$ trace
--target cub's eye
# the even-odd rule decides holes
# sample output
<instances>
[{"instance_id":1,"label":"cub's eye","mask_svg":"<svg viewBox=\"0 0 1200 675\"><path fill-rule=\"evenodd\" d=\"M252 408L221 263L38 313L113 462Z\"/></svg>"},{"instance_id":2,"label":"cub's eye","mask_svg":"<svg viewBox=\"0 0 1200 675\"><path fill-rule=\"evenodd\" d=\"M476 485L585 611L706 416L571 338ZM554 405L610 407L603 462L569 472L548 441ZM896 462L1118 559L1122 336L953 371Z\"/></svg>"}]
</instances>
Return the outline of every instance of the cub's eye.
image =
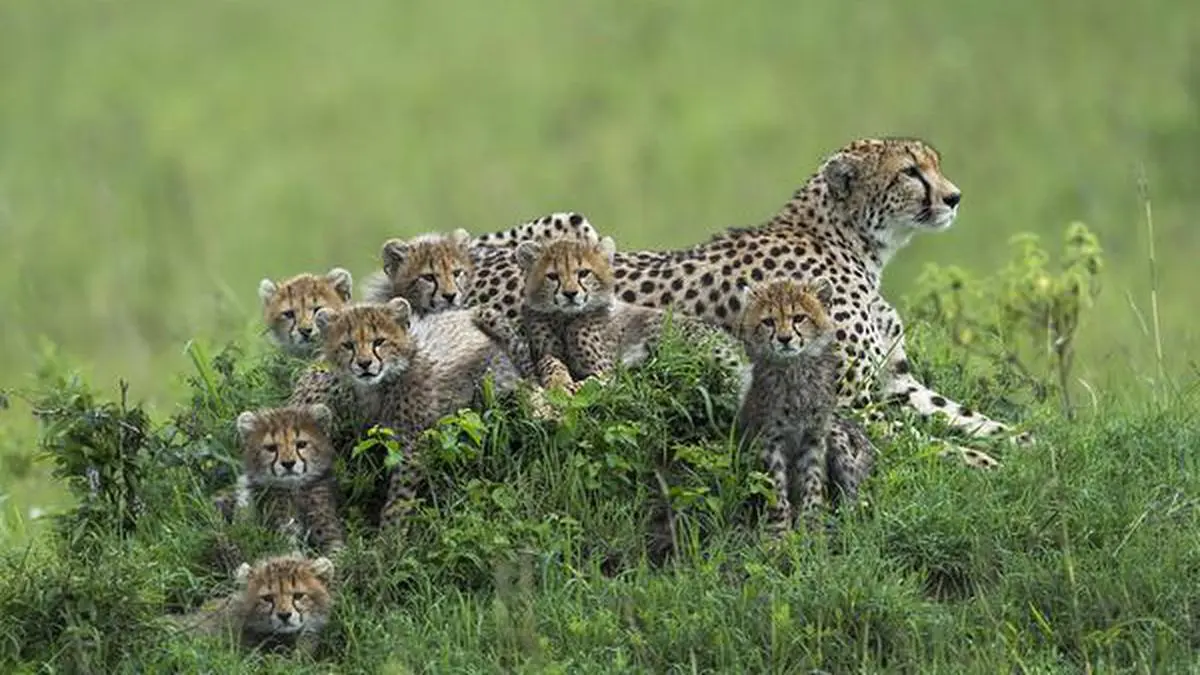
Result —
<instances>
[{"instance_id":1,"label":"cub's eye","mask_svg":"<svg viewBox=\"0 0 1200 675\"><path fill-rule=\"evenodd\" d=\"M272 604L274 603L275 597L273 594L264 594L259 596L259 599L263 602L267 603Z\"/></svg>"},{"instance_id":2,"label":"cub's eye","mask_svg":"<svg viewBox=\"0 0 1200 675\"><path fill-rule=\"evenodd\" d=\"M803 324L809 318L805 315L795 315L792 320L794 324L799 325Z\"/></svg>"},{"instance_id":3,"label":"cub's eye","mask_svg":"<svg viewBox=\"0 0 1200 675\"><path fill-rule=\"evenodd\" d=\"M289 320L295 320L295 310L287 310L282 313L283 317Z\"/></svg>"},{"instance_id":4,"label":"cub's eye","mask_svg":"<svg viewBox=\"0 0 1200 675\"><path fill-rule=\"evenodd\" d=\"M347 351L354 351L355 344L351 341L345 341L341 343L341 348Z\"/></svg>"},{"instance_id":5,"label":"cub's eye","mask_svg":"<svg viewBox=\"0 0 1200 675\"><path fill-rule=\"evenodd\" d=\"M456 279L460 278L465 274L465 270L463 269L457 269L453 271L453 275Z\"/></svg>"},{"instance_id":6,"label":"cub's eye","mask_svg":"<svg viewBox=\"0 0 1200 675\"><path fill-rule=\"evenodd\" d=\"M762 325L769 328L775 328L775 322L773 318L768 317L761 320Z\"/></svg>"},{"instance_id":7,"label":"cub's eye","mask_svg":"<svg viewBox=\"0 0 1200 675\"><path fill-rule=\"evenodd\" d=\"M267 443L262 446L264 451L274 454L277 454L280 446L276 443Z\"/></svg>"},{"instance_id":8,"label":"cub's eye","mask_svg":"<svg viewBox=\"0 0 1200 675\"><path fill-rule=\"evenodd\" d=\"M583 280L589 277L593 273L587 269L580 269L577 273L577 277L579 280Z\"/></svg>"},{"instance_id":9,"label":"cub's eye","mask_svg":"<svg viewBox=\"0 0 1200 675\"><path fill-rule=\"evenodd\" d=\"M296 602L302 601L306 596L306 594L302 592L297 592L293 594L293 601Z\"/></svg>"},{"instance_id":10,"label":"cub's eye","mask_svg":"<svg viewBox=\"0 0 1200 675\"><path fill-rule=\"evenodd\" d=\"M295 448L298 450L302 450L308 447L309 443L305 440L297 440L295 443Z\"/></svg>"},{"instance_id":11,"label":"cub's eye","mask_svg":"<svg viewBox=\"0 0 1200 675\"><path fill-rule=\"evenodd\" d=\"M373 340L373 347L378 348L384 345L386 341L384 338L380 337Z\"/></svg>"},{"instance_id":12,"label":"cub's eye","mask_svg":"<svg viewBox=\"0 0 1200 675\"><path fill-rule=\"evenodd\" d=\"M434 274L428 273L430 274L424 274L420 275L420 279L428 283L436 283L436 278Z\"/></svg>"},{"instance_id":13,"label":"cub's eye","mask_svg":"<svg viewBox=\"0 0 1200 675\"><path fill-rule=\"evenodd\" d=\"M560 275L556 272L547 272L545 276L547 280L555 282L559 281Z\"/></svg>"},{"instance_id":14,"label":"cub's eye","mask_svg":"<svg viewBox=\"0 0 1200 675\"><path fill-rule=\"evenodd\" d=\"M319 305L315 305L311 310L312 315L316 315L323 307Z\"/></svg>"},{"instance_id":15,"label":"cub's eye","mask_svg":"<svg viewBox=\"0 0 1200 675\"><path fill-rule=\"evenodd\" d=\"M920 178L921 174L920 169L916 165L912 165L905 168L902 172L905 175L914 178Z\"/></svg>"}]
</instances>

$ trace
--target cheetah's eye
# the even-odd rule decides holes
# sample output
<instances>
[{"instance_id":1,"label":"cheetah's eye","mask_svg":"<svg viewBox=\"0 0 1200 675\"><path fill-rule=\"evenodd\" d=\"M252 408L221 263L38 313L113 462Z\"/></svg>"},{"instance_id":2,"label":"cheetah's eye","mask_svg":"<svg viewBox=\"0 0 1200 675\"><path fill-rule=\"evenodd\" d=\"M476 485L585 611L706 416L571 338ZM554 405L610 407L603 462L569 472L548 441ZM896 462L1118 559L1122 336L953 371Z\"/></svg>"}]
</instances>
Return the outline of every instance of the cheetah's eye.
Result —
<instances>
[{"instance_id":1,"label":"cheetah's eye","mask_svg":"<svg viewBox=\"0 0 1200 675\"><path fill-rule=\"evenodd\" d=\"M419 276L421 280L427 283L435 283L436 279L435 275L431 273L427 274L423 274Z\"/></svg>"},{"instance_id":2,"label":"cheetah's eye","mask_svg":"<svg viewBox=\"0 0 1200 675\"><path fill-rule=\"evenodd\" d=\"M295 311L290 309L283 312L282 315L285 319L291 320L295 320Z\"/></svg>"},{"instance_id":3,"label":"cheetah's eye","mask_svg":"<svg viewBox=\"0 0 1200 675\"><path fill-rule=\"evenodd\" d=\"M354 343L351 341L344 341L341 345L342 349L353 352L355 347Z\"/></svg>"},{"instance_id":4,"label":"cheetah's eye","mask_svg":"<svg viewBox=\"0 0 1200 675\"><path fill-rule=\"evenodd\" d=\"M274 603L275 596L272 594L264 594L259 596L259 599L263 602L270 604Z\"/></svg>"},{"instance_id":5,"label":"cheetah's eye","mask_svg":"<svg viewBox=\"0 0 1200 675\"><path fill-rule=\"evenodd\" d=\"M902 170L902 173L907 176L918 179L921 178L921 172L918 166L914 165L911 165Z\"/></svg>"},{"instance_id":6,"label":"cheetah's eye","mask_svg":"<svg viewBox=\"0 0 1200 675\"><path fill-rule=\"evenodd\" d=\"M808 316L802 314L794 316L792 320L795 325L801 325L808 320Z\"/></svg>"},{"instance_id":7,"label":"cheetah's eye","mask_svg":"<svg viewBox=\"0 0 1200 675\"><path fill-rule=\"evenodd\" d=\"M373 340L373 347L376 348L382 347L386 341L383 337L378 337Z\"/></svg>"},{"instance_id":8,"label":"cheetah's eye","mask_svg":"<svg viewBox=\"0 0 1200 675\"><path fill-rule=\"evenodd\" d=\"M311 308L311 313L315 316L323 307L319 305L314 305L312 309Z\"/></svg>"},{"instance_id":9,"label":"cheetah's eye","mask_svg":"<svg viewBox=\"0 0 1200 675\"><path fill-rule=\"evenodd\" d=\"M305 440L297 440L295 443L295 448L298 450L302 450L308 447L308 442Z\"/></svg>"},{"instance_id":10,"label":"cheetah's eye","mask_svg":"<svg viewBox=\"0 0 1200 675\"><path fill-rule=\"evenodd\" d=\"M556 272L547 272L545 276L547 280L554 282L559 281L559 274Z\"/></svg>"},{"instance_id":11,"label":"cheetah's eye","mask_svg":"<svg viewBox=\"0 0 1200 675\"><path fill-rule=\"evenodd\" d=\"M775 322L773 318L767 317L769 318L763 318L761 322L764 327L771 328L775 328Z\"/></svg>"},{"instance_id":12,"label":"cheetah's eye","mask_svg":"<svg viewBox=\"0 0 1200 675\"><path fill-rule=\"evenodd\" d=\"M297 592L293 594L293 601L296 602L302 601L306 596L306 594L302 592Z\"/></svg>"},{"instance_id":13,"label":"cheetah's eye","mask_svg":"<svg viewBox=\"0 0 1200 675\"><path fill-rule=\"evenodd\" d=\"M273 454L277 454L280 446L276 443L267 443L262 446L264 451Z\"/></svg>"},{"instance_id":14,"label":"cheetah's eye","mask_svg":"<svg viewBox=\"0 0 1200 675\"><path fill-rule=\"evenodd\" d=\"M581 281L587 279L593 273L587 269L580 269L577 273L577 278Z\"/></svg>"},{"instance_id":15,"label":"cheetah's eye","mask_svg":"<svg viewBox=\"0 0 1200 675\"><path fill-rule=\"evenodd\" d=\"M453 276L457 279L461 278L465 273L465 269L455 269L453 272Z\"/></svg>"}]
</instances>

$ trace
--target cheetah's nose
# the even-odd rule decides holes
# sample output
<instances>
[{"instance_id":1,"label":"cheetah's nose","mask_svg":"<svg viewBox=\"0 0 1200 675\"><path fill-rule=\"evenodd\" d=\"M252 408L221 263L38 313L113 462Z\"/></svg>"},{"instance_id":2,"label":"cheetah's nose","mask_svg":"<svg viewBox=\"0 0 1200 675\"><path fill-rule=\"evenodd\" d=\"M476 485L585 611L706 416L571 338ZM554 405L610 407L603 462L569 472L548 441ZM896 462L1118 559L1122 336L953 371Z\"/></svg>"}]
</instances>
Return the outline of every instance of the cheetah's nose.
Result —
<instances>
[{"instance_id":1,"label":"cheetah's nose","mask_svg":"<svg viewBox=\"0 0 1200 675\"><path fill-rule=\"evenodd\" d=\"M277 616L281 623L287 624L292 616L292 612L277 612Z\"/></svg>"},{"instance_id":2,"label":"cheetah's nose","mask_svg":"<svg viewBox=\"0 0 1200 675\"><path fill-rule=\"evenodd\" d=\"M957 206L961 200L961 192L954 192L943 197L943 201L948 207L953 208Z\"/></svg>"},{"instance_id":3,"label":"cheetah's nose","mask_svg":"<svg viewBox=\"0 0 1200 675\"><path fill-rule=\"evenodd\" d=\"M457 292L452 292L448 293L443 293L443 296L447 303L452 303L456 300L457 296Z\"/></svg>"},{"instance_id":4,"label":"cheetah's nose","mask_svg":"<svg viewBox=\"0 0 1200 675\"><path fill-rule=\"evenodd\" d=\"M311 338L314 330L310 327L301 327L297 329L297 331L301 337L306 340Z\"/></svg>"},{"instance_id":5,"label":"cheetah's nose","mask_svg":"<svg viewBox=\"0 0 1200 675\"><path fill-rule=\"evenodd\" d=\"M294 460L281 460L280 465L286 470L292 470L296 463Z\"/></svg>"},{"instance_id":6,"label":"cheetah's nose","mask_svg":"<svg viewBox=\"0 0 1200 675\"><path fill-rule=\"evenodd\" d=\"M362 371L368 371L372 364L372 360L366 359L368 360L358 360L357 363L358 368Z\"/></svg>"},{"instance_id":7,"label":"cheetah's nose","mask_svg":"<svg viewBox=\"0 0 1200 675\"><path fill-rule=\"evenodd\" d=\"M780 344L786 346L790 343L792 339L792 335L781 335L776 338Z\"/></svg>"},{"instance_id":8,"label":"cheetah's nose","mask_svg":"<svg viewBox=\"0 0 1200 675\"><path fill-rule=\"evenodd\" d=\"M578 295L578 291L571 290L571 291L564 290L562 293L565 298L569 301L574 302Z\"/></svg>"}]
</instances>

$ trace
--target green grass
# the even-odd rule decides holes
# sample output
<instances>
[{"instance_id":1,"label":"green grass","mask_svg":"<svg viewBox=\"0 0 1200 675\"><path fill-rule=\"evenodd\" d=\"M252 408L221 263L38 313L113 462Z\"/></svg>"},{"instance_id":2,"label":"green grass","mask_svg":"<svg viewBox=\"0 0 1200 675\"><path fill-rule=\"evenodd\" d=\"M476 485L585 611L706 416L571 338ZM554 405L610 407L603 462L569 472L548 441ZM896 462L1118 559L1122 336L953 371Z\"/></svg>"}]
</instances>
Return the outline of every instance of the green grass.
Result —
<instances>
[{"instance_id":1,"label":"green grass","mask_svg":"<svg viewBox=\"0 0 1200 675\"><path fill-rule=\"evenodd\" d=\"M1004 470L984 474L936 457L937 448L907 434L888 444L858 508L842 513L832 537L797 536L773 546L762 536L757 520L764 483L753 454L739 450L728 435L735 410L729 394L716 394L713 366L680 345L671 345L644 369L569 399L560 425L531 421L517 402L505 398L443 421L420 456L432 483L404 538L381 537L364 524L349 480L349 548L338 556L338 606L317 659L241 652L220 642L176 635L159 618L230 589L229 573L239 560L282 551L284 542L250 522L222 523L206 496L231 480L235 449L229 411L278 401L293 366L268 350L199 358L186 407L171 419L150 423L137 408L59 376L37 407L52 411L42 443L82 502L35 542L0 553L0 663L17 672L44 666L74 672L194 671L249 672L714 672L1080 672L1182 672L1200 645L1200 477L1193 448L1200 442L1200 391L1181 392L1169 402L1131 411L1108 399L1074 425L1056 421L1053 406L1025 409L1038 423L1039 447L1006 453ZM934 358L916 363L948 392L972 386L943 365L955 356L926 334L921 344ZM102 491L90 499L82 475L88 463L101 467Z\"/></svg>"},{"instance_id":2,"label":"green grass","mask_svg":"<svg viewBox=\"0 0 1200 675\"><path fill-rule=\"evenodd\" d=\"M0 5L0 388L32 393L75 368L108 400L128 378L131 404L144 403L156 426L195 405L188 346L240 341L258 359L257 279L342 265L364 279L384 238L461 226L482 233L555 210L579 210L624 248L687 246L726 226L755 224L770 216L829 151L860 135L917 134L940 148L946 174L965 191L960 218L952 232L918 239L892 263L884 291L898 301L912 296L925 263L955 264L984 277L1010 260L1005 243L1018 232L1038 232L1051 250L1067 222L1083 220L1106 252L1102 293L1080 329L1073 383L1081 414L1072 421L1007 380L981 377L933 326L910 325L918 371L948 394L1009 419L1027 419L1052 448L1009 456L1006 470L983 478L937 462L914 440L891 445L868 492L874 510L845 524L837 549L763 550L749 522L705 522L705 545L665 571L644 565L636 515L648 494L627 488L579 488L575 473L497 457L488 479L533 488L513 529L535 552L531 559L488 553L468 578L424 568L433 541L394 555L409 567L385 568L388 550L358 539L347 554L348 596L331 633L339 669L525 670L608 670L614 663L645 670L902 670L994 672L1019 663L1028 672L1183 669L1197 643L1195 479L1197 338L1193 269L1200 174L1200 9L1184 0L996 3L790 2L360 2L336 4L9 0ZM175 467L178 487L161 486L162 515L127 540L75 550L30 510L55 512L77 501L36 454L29 402L14 395L0 413L0 541L7 542L0 587L0 659L17 658L26 671L47 659L65 669L252 669L245 656L166 638L149 618L223 584L208 558L213 523L199 517L204 487ZM597 573L607 559L570 528L538 535L544 514L564 512L605 534L625 565L615 577ZM242 382L230 407L270 397L260 383ZM439 526L483 541L488 529L449 517ZM1156 279L1151 276L1144 176L1153 204ZM227 451L229 429L206 417L217 454ZM271 548L252 532L233 532L251 553ZM723 438L712 428L699 445L717 449ZM628 447L617 454L635 462L647 459ZM568 448L561 462L591 451Z\"/></svg>"}]
</instances>

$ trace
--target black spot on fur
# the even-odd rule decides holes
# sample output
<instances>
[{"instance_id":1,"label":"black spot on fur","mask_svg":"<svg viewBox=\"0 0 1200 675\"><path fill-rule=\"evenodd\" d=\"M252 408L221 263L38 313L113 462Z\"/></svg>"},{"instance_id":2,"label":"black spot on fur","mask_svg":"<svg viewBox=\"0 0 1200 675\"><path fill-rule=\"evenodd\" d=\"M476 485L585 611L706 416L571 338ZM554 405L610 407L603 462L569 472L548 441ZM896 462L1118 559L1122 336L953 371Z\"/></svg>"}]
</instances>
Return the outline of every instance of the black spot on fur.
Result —
<instances>
[{"instance_id":1,"label":"black spot on fur","mask_svg":"<svg viewBox=\"0 0 1200 675\"><path fill-rule=\"evenodd\" d=\"M647 294L652 293L655 289L655 284L650 281L644 281L640 286L640 290L643 294Z\"/></svg>"},{"instance_id":2,"label":"black spot on fur","mask_svg":"<svg viewBox=\"0 0 1200 675\"><path fill-rule=\"evenodd\" d=\"M632 303L636 301L636 293L631 290L625 290L621 295L622 300L626 302Z\"/></svg>"},{"instance_id":3,"label":"black spot on fur","mask_svg":"<svg viewBox=\"0 0 1200 675\"><path fill-rule=\"evenodd\" d=\"M930 398L932 404L937 407L941 408L946 407L947 403L946 399L941 396L935 395Z\"/></svg>"},{"instance_id":4,"label":"black spot on fur","mask_svg":"<svg viewBox=\"0 0 1200 675\"><path fill-rule=\"evenodd\" d=\"M583 223L583 218L580 214L576 213L571 213L569 220L572 225L579 225Z\"/></svg>"},{"instance_id":5,"label":"black spot on fur","mask_svg":"<svg viewBox=\"0 0 1200 675\"><path fill-rule=\"evenodd\" d=\"M714 282L714 275L710 272L706 272L701 276L700 281L701 285L706 286L711 286Z\"/></svg>"}]
</instances>

